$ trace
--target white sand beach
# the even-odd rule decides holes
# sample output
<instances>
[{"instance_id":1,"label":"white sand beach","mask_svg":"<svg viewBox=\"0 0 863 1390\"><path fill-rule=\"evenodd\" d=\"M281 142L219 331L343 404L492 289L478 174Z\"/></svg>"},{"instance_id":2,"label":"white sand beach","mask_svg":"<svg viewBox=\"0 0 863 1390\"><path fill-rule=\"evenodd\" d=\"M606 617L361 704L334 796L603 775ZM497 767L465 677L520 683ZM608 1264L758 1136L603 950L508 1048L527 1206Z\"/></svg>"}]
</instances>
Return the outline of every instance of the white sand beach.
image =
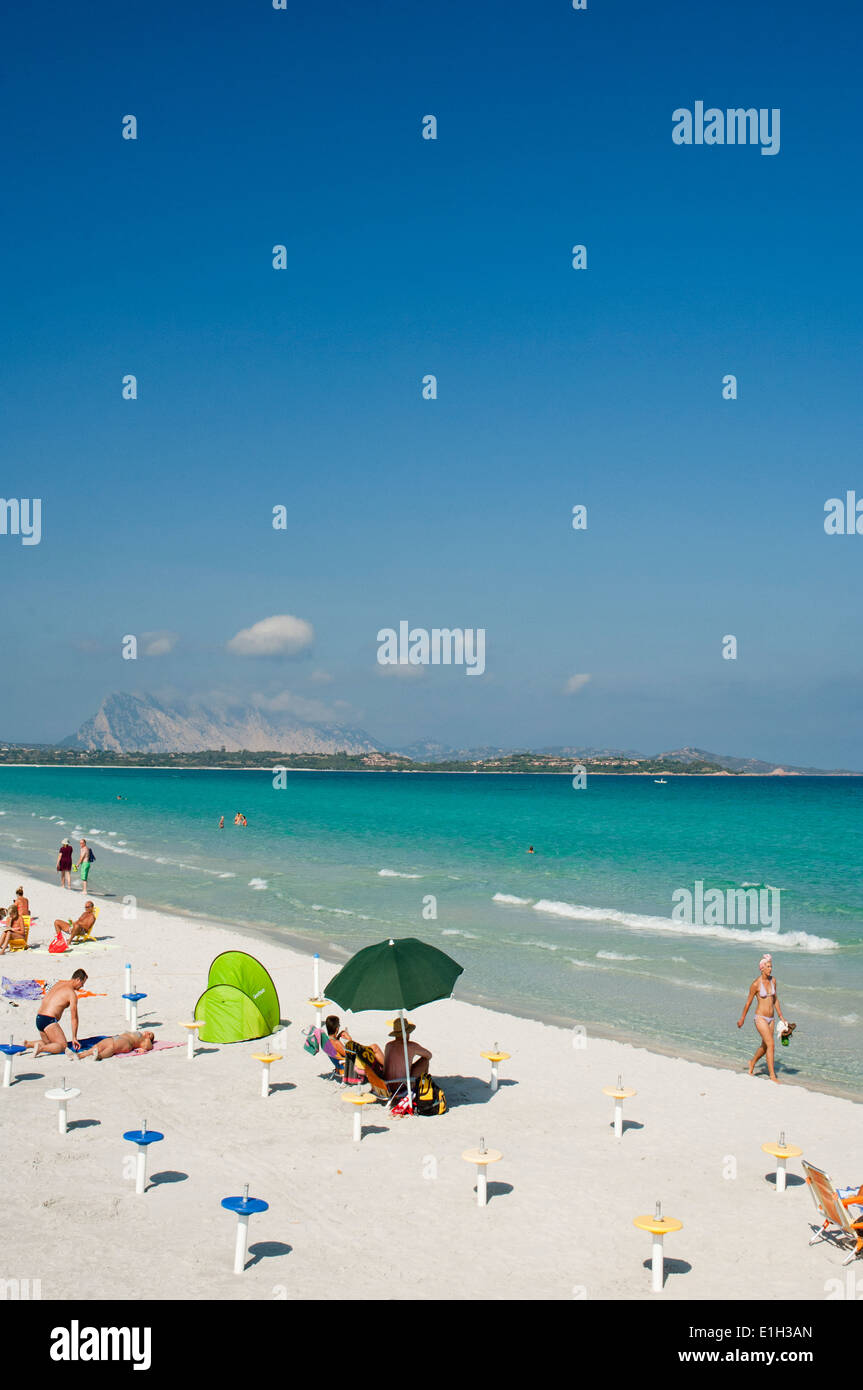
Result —
<instances>
[{"instance_id":1,"label":"white sand beach","mask_svg":"<svg viewBox=\"0 0 863 1390\"><path fill-rule=\"evenodd\" d=\"M322 1299L364 1289L378 1299L823 1299L847 1276L840 1248L808 1245L816 1213L795 1159L784 1195L767 1178L774 1164L760 1149L782 1132L840 1185L863 1182L863 1109L849 1100L668 1057L589 1035L580 1047L568 1031L448 999L416 1011L416 1038L433 1051L432 1074L444 1088L451 1108L443 1117L395 1119L381 1107L366 1107L362 1143L351 1141L353 1108L343 1102L342 1087L324 1078L331 1065L304 1052L302 1030L312 1023L312 958L221 926L145 910L127 922L119 901L99 897L98 943L52 957L46 950L55 917L78 916L85 896L25 878L34 915L30 949L2 956L0 974L12 980L66 978L81 965L96 996L80 1002L81 1037L124 1029L124 964L131 961L135 988L145 993L138 1024L182 1047L98 1063L54 1056L16 1058L13 1086L0 1090L4 1233L0 1278L39 1279L42 1299L66 1299L76 1287L88 1298L235 1299ZM213 956L230 947L251 951L276 982L288 1039L285 1057L272 1068L272 1095L260 1097L259 1041L201 1049L189 1062L181 1020L191 1019ZM650 1237L632 1224L658 1201L684 1228L667 1238L665 1291L650 1291ZM245 1182L270 1208L250 1221L249 1264L241 1277L232 1273L235 1218L220 1207L220 1198L241 1193ZM136 1197L122 1133L144 1120L166 1136L151 1152L149 1191ZM0 1040L34 1038L38 1003L0 1001ZM474 1167L460 1157L481 1139L504 1155L490 1172L488 1207L476 1206ZM619 1076L638 1094L625 1104L626 1130L618 1142L612 1132L612 1101L601 1091ZM82 1092L69 1106L69 1132L59 1135L55 1106L44 1094L64 1078ZM383 1015L348 1015L352 1036L363 1042L386 1041ZM501 1088L492 1095L482 1052L495 1044L513 1056L501 1066ZM21 873L0 869L0 902L10 903ZM745 1056L756 1049L755 1028L746 1021ZM339 966L321 963L324 986Z\"/></svg>"}]
</instances>

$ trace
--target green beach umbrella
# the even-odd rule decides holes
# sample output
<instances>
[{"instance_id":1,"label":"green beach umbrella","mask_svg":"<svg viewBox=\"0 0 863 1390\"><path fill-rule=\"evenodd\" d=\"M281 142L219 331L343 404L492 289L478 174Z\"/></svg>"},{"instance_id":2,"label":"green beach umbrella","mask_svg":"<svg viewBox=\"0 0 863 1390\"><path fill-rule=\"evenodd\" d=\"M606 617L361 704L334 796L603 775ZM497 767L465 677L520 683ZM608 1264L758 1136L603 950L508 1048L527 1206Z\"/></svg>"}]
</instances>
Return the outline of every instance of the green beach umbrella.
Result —
<instances>
[{"instance_id":1,"label":"green beach umbrella","mask_svg":"<svg viewBox=\"0 0 863 1390\"><path fill-rule=\"evenodd\" d=\"M404 1025L405 1011L450 996L463 967L442 951L415 938L384 941L361 949L326 986L326 996L344 1009L354 1012L385 1010L397 1011ZM406 1029L401 1027L405 1058L405 1077L409 1077Z\"/></svg>"}]
</instances>

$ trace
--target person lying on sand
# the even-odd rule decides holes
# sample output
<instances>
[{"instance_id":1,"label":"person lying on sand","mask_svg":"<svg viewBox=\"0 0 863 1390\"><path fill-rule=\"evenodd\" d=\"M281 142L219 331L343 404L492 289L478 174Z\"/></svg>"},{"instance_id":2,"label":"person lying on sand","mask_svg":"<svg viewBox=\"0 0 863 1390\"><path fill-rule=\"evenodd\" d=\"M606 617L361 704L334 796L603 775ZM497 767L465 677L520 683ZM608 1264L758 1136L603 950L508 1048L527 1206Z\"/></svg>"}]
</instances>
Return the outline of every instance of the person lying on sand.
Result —
<instances>
[{"instance_id":1,"label":"person lying on sand","mask_svg":"<svg viewBox=\"0 0 863 1390\"><path fill-rule=\"evenodd\" d=\"M140 1049L145 1052L152 1050L154 1043L154 1033L148 1029L142 1032L125 1032L103 1040L81 1055L81 1059L90 1058L97 1060L104 1060L118 1054L126 1054Z\"/></svg>"},{"instance_id":2,"label":"person lying on sand","mask_svg":"<svg viewBox=\"0 0 863 1390\"><path fill-rule=\"evenodd\" d=\"M77 1042L78 1022L77 997L87 980L87 973L80 969L75 971L71 979L59 981L48 990L42 999L41 1010L36 1016L36 1026L40 1033L41 1040L25 1041L25 1047L35 1047L34 1057L43 1054L62 1054L70 1045L76 1053L81 1045ZM72 1036L71 1043L67 1042L59 1021L67 1007L69 1007Z\"/></svg>"},{"instance_id":3,"label":"person lying on sand","mask_svg":"<svg viewBox=\"0 0 863 1390\"><path fill-rule=\"evenodd\" d=\"M87 900L84 911L74 923L71 919L55 919L54 925L56 930L68 936L70 945L77 936L86 936L95 923L96 919L92 900Z\"/></svg>"}]
</instances>

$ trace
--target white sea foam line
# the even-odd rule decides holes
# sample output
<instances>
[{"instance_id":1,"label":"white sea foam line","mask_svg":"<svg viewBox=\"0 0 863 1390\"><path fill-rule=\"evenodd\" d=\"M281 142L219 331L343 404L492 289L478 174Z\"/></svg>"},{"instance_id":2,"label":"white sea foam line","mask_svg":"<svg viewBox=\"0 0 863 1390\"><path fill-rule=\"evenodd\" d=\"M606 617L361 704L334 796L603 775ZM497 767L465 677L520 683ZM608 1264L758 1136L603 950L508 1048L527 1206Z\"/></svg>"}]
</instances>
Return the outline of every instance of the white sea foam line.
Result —
<instances>
[{"instance_id":1,"label":"white sea foam line","mask_svg":"<svg viewBox=\"0 0 863 1390\"><path fill-rule=\"evenodd\" d=\"M634 961L648 959L637 955L630 955L601 950L596 952L597 958L615 961Z\"/></svg>"},{"instance_id":2,"label":"white sea foam line","mask_svg":"<svg viewBox=\"0 0 863 1390\"><path fill-rule=\"evenodd\" d=\"M378 871L378 876L408 879L420 879L422 876L418 874L405 873L388 869L382 869Z\"/></svg>"},{"instance_id":3,"label":"white sea foam line","mask_svg":"<svg viewBox=\"0 0 863 1390\"><path fill-rule=\"evenodd\" d=\"M530 905L533 900L527 898L523 898L513 895L501 893L494 893L492 900L494 902L518 905Z\"/></svg>"},{"instance_id":4,"label":"white sea foam line","mask_svg":"<svg viewBox=\"0 0 863 1390\"><path fill-rule=\"evenodd\" d=\"M755 930L734 927L701 925L674 921L669 918L661 918L541 899L533 905L535 910L572 920L611 924L634 930L735 941L751 945L769 945L779 948L817 952L838 949L838 943L831 939L814 936L804 932L781 933L771 928L762 928Z\"/></svg>"},{"instance_id":5,"label":"white sea foam line","mask_svg":"<svg viewBox=\"0 0 863 1390\"><path fill-rule=\"evenodd\" d=\"M444 929L441 935L448 936L459 936L468 939L479 939L476 935L468 932L457 929Z\"/></svg>"},{"instance_id":6,"label":"white sea foam line","mask_svg":"<svg viewBox=\"0 0 863 1390\"><path fill-rule=\"evenodd\" d=\"M219 878L234 877L234 873L226 874L218 870L199 865L189 865L182 861L175 861L167 857L153 856L148 854L121 846L119 841L115 844L111 844L107 841L97 840L92 842L98 847L115 854L121 854L137 858L141 860L179 868L193 872L199 872ZM121 842L123 846L127 842Z\"/></svg>"},{"instance_id":7,"label":"white sea foam line","mask_svg":"<svg viewBox=\"0 0 863 1390\"><path fill-rule=\"evenodd\" d=\"M268 888L268 884L267 880L260 878L254 878L246 885L254 891L263 891Z\"/></svg>"},{"instance_id":8,"label":"white sea foam line","mask_svg":"<svg viewBox=\"0 0 863 1390\"><path fill-rule=\"evenodd\" d=\"M343 909L335 907L327 907L326 905L312 904L311 907L313 911L325 911L340 915L355 915L353 911L348 909Z\"/></svg>"}]
</instances>

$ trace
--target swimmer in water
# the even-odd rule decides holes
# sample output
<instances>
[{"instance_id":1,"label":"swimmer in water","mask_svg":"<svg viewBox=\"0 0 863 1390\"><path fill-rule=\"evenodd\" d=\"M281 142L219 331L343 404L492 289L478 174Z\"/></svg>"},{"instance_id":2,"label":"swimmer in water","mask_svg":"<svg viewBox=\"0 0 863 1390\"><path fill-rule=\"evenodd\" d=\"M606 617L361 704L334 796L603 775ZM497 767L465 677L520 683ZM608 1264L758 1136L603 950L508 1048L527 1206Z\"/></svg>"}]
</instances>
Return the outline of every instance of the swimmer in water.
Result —
<instances>
[{"instance_id":1,"label":"swimmer in water","mask_svg":"<svg viewBox=\"0 0 863 1390\"><path fill-rule=\"evenodd\" d=\"M760 976L752 982L744 1010L737 1024L738 1028L742 1027L753 999L757 999L754 1021L760 1040L760 1046L749 1063L749 1074L753 1076L756 1063L766 1055L768 1070L771 1079L779 1085L774 1068L774 1032L775 1014L785 1023L778 997L776 982L772 974L772 956L766 953L759 962Z\"/></svg>"},{"instance_id":2,"label":"swimmer in water","mask_svg":"<svg viewBox=\"0 0 863 1390\"><path fill-rule=\"evenodd\" d=\"M535 853L534 847L532 846L528 848L527 853Z\"/></svg>"},{"instance_id":3,"label":"swimmer in water","mask_svg":"<svg viewBox=\"0 0 863 1390\"><path fill-rule=\"evenodd\" d=\"M221 816L220 819L218 828L223 830L224 826L224 816Z\"/></svg>"}]
</instances>

